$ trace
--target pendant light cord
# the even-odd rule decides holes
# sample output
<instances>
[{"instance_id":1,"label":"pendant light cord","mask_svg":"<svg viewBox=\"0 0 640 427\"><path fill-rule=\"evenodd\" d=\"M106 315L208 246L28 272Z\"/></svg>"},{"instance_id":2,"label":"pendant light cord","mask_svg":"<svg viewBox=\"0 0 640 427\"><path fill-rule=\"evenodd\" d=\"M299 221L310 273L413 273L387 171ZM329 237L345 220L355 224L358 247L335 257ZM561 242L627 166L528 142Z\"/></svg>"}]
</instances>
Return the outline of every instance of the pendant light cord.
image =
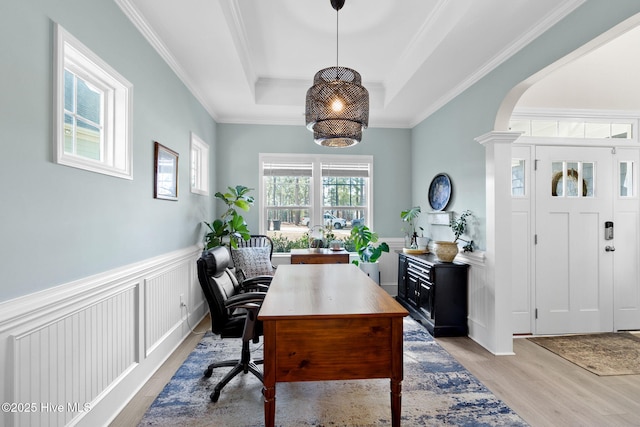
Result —
<instances>
[{"instance_id":1,"label":"pendant light cord","mask_svg":"<svg viewBox=\"0 0 640 427\"><path fill-rule=\"evenodd\" d=\"M338 69L339 59L339 9L336 9L336 81L338 78L338 73L339 67Z\"/></svg>"}]
</instances>

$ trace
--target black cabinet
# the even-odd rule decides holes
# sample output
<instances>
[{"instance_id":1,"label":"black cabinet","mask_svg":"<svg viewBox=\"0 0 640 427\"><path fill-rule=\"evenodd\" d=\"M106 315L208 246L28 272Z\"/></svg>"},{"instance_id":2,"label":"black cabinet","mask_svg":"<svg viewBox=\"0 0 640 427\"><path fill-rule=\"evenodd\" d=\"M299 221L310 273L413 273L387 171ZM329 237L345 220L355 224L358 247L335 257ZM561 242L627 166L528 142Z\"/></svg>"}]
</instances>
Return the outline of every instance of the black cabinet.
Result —
<instances>
[{"instance_id":1,"label":"black cabinet","mask_svg":"<svg viewBox=\"0 0 640 427\"><path fill-rule=\"evenodd\" d=\"M424 324L428 330L434 337L443 336L463 336L468 334L467 316L468 312L467 305L468 265L460 263L445 263L438 261L432 254L422 255L411 255L399 252L398 286L397 300L411 313L412 317Z\"/></svg>"}]
</instances>

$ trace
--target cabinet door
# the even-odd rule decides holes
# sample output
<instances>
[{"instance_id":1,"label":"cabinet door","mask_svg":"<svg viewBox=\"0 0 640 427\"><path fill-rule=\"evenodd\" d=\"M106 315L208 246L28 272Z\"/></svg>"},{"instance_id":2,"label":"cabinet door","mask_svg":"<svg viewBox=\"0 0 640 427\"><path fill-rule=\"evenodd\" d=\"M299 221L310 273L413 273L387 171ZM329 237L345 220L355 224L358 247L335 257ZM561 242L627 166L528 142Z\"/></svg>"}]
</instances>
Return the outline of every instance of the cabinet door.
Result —
<instances>
[{"instance_id":1,"label":"cabinet door","mask_svg":"<svg viewBox=\"0 0 640 427\"><path fill-rule=\"evenodd\" d=\"M435 315L435 310L434 285L427 280L421 278L419 282L419 298L418 305L421 311L427 318L434 319Z\"/></svg>"},{"instance_id":2,"label":"cabinet door","mask_svg":"<svg viewBox=\"0 0 640 427\"><path fill-rule=\"evenodd\" d=\"M418 299L419 281L418 277L409 272L406 276L407 288L407 294L406 298L408 302L412 303L413 305L418 306Z\"/></svg>"},{"instance_id":3,"label":"cabinet door","mask_svg":"<svg viewBox=\"0 0 640 427\"><path fill-rule=\"evenodd\" d=\"M398 295L401 299L406 301L407 297L407 259L403 256L399 256L398 275Z\"/></svg>"}]
</instances>

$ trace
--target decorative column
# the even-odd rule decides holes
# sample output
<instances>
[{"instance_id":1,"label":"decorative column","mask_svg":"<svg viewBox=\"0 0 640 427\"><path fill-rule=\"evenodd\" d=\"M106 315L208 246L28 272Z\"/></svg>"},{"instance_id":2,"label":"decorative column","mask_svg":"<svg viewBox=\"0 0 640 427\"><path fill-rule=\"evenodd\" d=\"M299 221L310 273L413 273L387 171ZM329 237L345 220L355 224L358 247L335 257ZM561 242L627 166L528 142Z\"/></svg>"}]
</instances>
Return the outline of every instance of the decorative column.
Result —
<instances>
[{"instance_id":1,"label":"decorative column","mask_svg":"<svg viewBox=\"0 0 640 427\"><path fill-rule=\"evenodd\" d=\"M493 131L474 139L485 147L486 211L486 251L485 255L486 281L482 296L486 302L486 317L483 322L484 330L477 331L477 335L483 339L488 350L497 355L509 355L513 353L512 305L511 298L511 226L512 219L511 198L511 144L522 134L518 132L509 132Z\"/></svg>"}]
</instances>

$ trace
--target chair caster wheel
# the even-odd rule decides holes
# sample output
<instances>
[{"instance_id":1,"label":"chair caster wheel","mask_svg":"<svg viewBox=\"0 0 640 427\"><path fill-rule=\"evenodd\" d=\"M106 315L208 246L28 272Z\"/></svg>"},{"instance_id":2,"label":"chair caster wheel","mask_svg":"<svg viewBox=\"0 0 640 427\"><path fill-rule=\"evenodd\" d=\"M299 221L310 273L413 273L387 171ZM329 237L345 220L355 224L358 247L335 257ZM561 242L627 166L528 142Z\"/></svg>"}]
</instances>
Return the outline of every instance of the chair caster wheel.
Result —
<instances>
[{"instance_id":1,"label":"chair caster wheel","mask_svg":"<svg viewBox=\"0 0 640 427\"><path fill-rule=\"evenodd\" d=\"M204 371L203 376L204 374L204 377L208 378L212 376L213 369L212 368L208 368L208 369Z\"/></svg>"},{"instance_id":2,"label":"chair caster wheel","mask_svg":"<svg viewBox=\"0 0 640 427\"><path fill-rule=\"evenodd\" d=\"M214 391L210 396L212 402L217 402L220 396L220 391Z\"/></svg>"}]
</instances>

